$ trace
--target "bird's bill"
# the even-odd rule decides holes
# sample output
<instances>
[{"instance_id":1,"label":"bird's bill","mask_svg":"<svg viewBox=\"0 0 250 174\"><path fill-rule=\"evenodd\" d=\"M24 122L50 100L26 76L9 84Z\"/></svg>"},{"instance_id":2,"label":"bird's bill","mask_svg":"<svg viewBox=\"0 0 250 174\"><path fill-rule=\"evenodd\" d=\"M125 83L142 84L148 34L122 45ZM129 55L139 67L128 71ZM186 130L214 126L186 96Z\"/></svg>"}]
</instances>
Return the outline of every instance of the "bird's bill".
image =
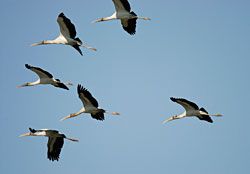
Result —
<instances>
[{"instance_id":1,"label":"bird's bill","mask_svg":"<svg viewBox=\"0 0 250 174\"><path fill-rule=\"evenodd\" d=\"M16 87L18 88L25 87L29 85L26 83L18 86Z\"/></svg>"},{"instance_id":2,"label":"bird's bill","mask_svg":"<svg viewBox=\"0 0 250 174\"><path fill-rule=\"evenodd\" d=\"M91 22L91 23L95 23L104 21L103 18L98 18L100 19L97 19Z\"/></svg>"},{"instance_id":3,"label":"bird's bill","mask_svg":"<svg viewBox=\"0 0 250 174\"><path fill-rule=\"evenodd\" d=\"M63 121L70 118L77 116L76 114L71 114L67 116L62 118L62 119L59 120L62 121Z\"/></svg>"},{"instance_id":4,"label":"bird's bill","mask_svg":"<svg viewBox=\"0 0 250 174\"><path fill-rule=\"evenodd\" d=\"M42 42L39 42L31 44L31 46L36 46L45 44L44 43L44 41L40 41Z\"/></svg>"},{"instance_id":5,"label":"bird's bill","mask_svg":"<svg viewBox=\"0 0 250 174\"><path fill-rule=\"evenodd\" d=\"M173 115L172 117L170 117L166 119L162 122L162 124L166 124L164 123L174 120L174 119Z\"/></svg>"},{"instance_id":6,"label":"bird's bill","mask_svg":"<svg viewBox=\"0 0 250 174\"><path fill-rule=\"evenodd\" d=\"M31 133L29 132L27 133L22 134L18 137L31 136Z\"/></svg>"}]
</instances>

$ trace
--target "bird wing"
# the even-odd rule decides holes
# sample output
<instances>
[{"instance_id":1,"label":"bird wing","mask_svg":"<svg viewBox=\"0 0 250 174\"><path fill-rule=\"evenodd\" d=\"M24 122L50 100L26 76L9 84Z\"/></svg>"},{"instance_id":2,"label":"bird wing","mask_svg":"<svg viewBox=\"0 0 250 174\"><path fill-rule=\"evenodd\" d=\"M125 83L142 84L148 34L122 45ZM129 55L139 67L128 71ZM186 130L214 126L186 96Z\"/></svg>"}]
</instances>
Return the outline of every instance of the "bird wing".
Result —
<instances>
[{"instance_id":1,"label":"bird wing","mask_svg":"<svg viewBox=\"0 0 250 174\"><path fill-rule=\"evenodd\" d=\"M103 121L105 118L104 117L104 113L101 111L99 111L95 113L91 113L91 117L97 120Z\"/></svg>"},{"instance_id":2,"label":"bird wing","mask_svg":"<svg viewBox=\"0 0 250 174\"><path fill-rule=\"evenodd\" d=\"M60 13L57 19L57 21L59 25L61 34L65 37L74 39L76 36L76 30L74 24L72 24L70 19L67 18L64 14L65 13Z\"/></svg>"},{"instance_id":3,"label":"bird wing","mask_svg":"<svg viewBox=\"0 0 250 174\"><path fill-rule=\"evenodd\" d=\"M129 19L121 19L121 23L124 30L128 32L130 35L134 35L136 32L136 22L137 18L133 18Z\"/></svg>"},{"instance_id":4,"label":"bird wing","mask_svg":"<svg viewBox=\"0 0 250 174\"><path fill-rule=\"evenodd\" d=\"M64 143L64 138L62 137L49 137L47 146L48 148L47 155L48 159L53 161L56 160L58 161L59 159L60 153Z\"/></svg>"},{"instance_id":5,"label":"bird wing","mask_svg":"<svg viewBox=\"0 0 250 174\"><path fill-rule=\"evenodd\" d=\"M25 64L25 66L28 70L29 69L34 72L38 75L40 79L43 78L53 78L52 74L51 74L48 72L38 67L30 66L32 65Z\"/></svg>"},{"instance_id":6,"label":"bird wing","mask_svg":"<svg viewBox=\"0 0 250 174\"><path fill-rule=\"evenodd\" d=\"M93 106L97 108L98 107L98 103L97 101L91 94L88 90L79 84L77 87L77 91L80 99L81 99L82 102L85 107L89 106Z\"/></svg>"},{"instance_id":7,"label":"bird wing","mask_svg":"<svg viewBox=\"0 0 250 174\"><path fill-rule=\"evenodd\" d=\"M77 45L70 45L77 50L82 56L83 54L79 46Z\"/></svg>"},{"instance_id":8,"label":"bird wing","mask_svg":"<svg viewBox=\"0 0 250 174\"><path fill-rule=\"evenodd\" d=\"M131 8L129 2L126 0L113 0L113 1L116 11L122 11L126 10L126 11L130 12Z\"/></svg>"},{"instance_id":9,"label":"bird wing","mask_svg":"<svg viewBox=\"0 0 250 174\"><path fill-rule=\"evenodd\" d=\"M68 90L70 89L63 83L59 82L54 85L54 86L60 88L62 88Z\"/></svg>"},{"instance_id":10,"label":"bird wing","mask_svg":"<svg viewBox=\"0 0 250 174\"><path fill-rule=\"evenodd\" d=\"M170 99L174 102L175 102L181 105L185 108L186 111L191 110L199 110L199 107L194 103L185 99L181 98L175 98L171 97Z\"/></svg>"},{"instance_id":11,"label":"bird wing","mask_svg":"<svg viewBox=\"0 0 250 174\"><path fill-rule=\"evenodd\" d=\"M199 115L201 116L196 116L201 120L203 120L208 122L213 123L213 121L209 115Z\"/></svg>"}]
</instances>

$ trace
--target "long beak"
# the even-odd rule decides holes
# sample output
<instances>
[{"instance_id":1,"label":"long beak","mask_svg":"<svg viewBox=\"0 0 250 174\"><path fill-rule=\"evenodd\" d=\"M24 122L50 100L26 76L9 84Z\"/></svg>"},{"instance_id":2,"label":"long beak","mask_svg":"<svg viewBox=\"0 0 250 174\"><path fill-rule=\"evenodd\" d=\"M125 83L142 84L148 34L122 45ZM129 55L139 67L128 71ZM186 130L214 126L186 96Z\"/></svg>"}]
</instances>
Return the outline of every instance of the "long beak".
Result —
<instances>
[{"instance_id":1,"label":"long beak","mask_svg":"<svg viewBox=\"0 0 250 174\"><path fill-rule=\"evenodd\" d=\"M67 116L62 118L62 119L59 120L62 121L63 121L70 118L77 116L76 114L71 114Z\"/></svg>"},{"instance_id":2,"label":"long beak","mask_svg":"<svg viewBox=\"0 0 250 174\"><path fill-rule=\"evenodd\" d=\"M25 84L23 84L16 87L18 88L24 87L28 86L26 82Z\"/></svg>"},{"instance_id":3,"label":"long beak","mask_svg":"<svg viewBox=\"0 0 250 174\"><path fill-rule=\"evenodd\" d=\"M166 124L165 123L173 120L176 119L172 116L173 117L170 117L166 119L162 122L162 124Z\"/></svg>"},{"instance_id":4,"label":"long beak","mask_svg":"<svg viewBox=\"0 0 250 174\"><path fill-rule=\"evenodd\" d=\"M31 44L31 46L36 46L45 44L44 43L44 41L42 41L40 42Z\"/></svg>"},{"instance_id":5,"label":"long beak","mask_svg":"<svg viewBox=\"0 0 250 174\"><path fill-rule=\"evenodd\" d=\"M19 137L30 136L31 136L31 135L30 131L29 133L25 133L20 135Z\"/></svg>"},{"instance_id":6,"label":"long beak","mask_svg":"<svg viewBox=\"0 0 250 174\"><path fill-rule=\"evenodd\" d=\"M102 22L103 20L103 18L100 18L91 22L92 23Z\"/></svg>"}]
</instances>

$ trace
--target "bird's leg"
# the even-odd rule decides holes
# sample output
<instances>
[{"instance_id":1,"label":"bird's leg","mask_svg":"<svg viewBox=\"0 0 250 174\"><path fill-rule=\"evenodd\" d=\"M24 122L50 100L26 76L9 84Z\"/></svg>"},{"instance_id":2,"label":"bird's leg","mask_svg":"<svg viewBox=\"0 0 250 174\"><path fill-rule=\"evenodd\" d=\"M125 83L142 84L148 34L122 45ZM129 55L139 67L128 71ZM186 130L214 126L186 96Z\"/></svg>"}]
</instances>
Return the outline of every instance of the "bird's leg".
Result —
<instances>
[{"instance_id":1,"label":"bird's leg","mask_svg":"<svg viewBox=\"0 0 250 174\"><path fill-rule=\"evenodd\" d=\"M137 19L148 20L152 20L150 18L146 17L141 17L137 16Z\"/></svg>"},{"instance_id":2,"label":"bird's leg","mask_svg":"<svg viewBox=\"0 0 250 174\"><path fill-rule=\"evenodd\" d=\"M179 115L175 115L171 117L170 117L162 122L162 124L164 124L169 121L171 121L177 119L183 118L185 116Z\"/></svg>"},{"instance_id":3,"label":"bird's leg","mask_svg":"<svg viewBox=\"0 0 250 174\"><path fill-rule=\"evenodd\" d=\"M75 142L79 142L79 140L72 138L70 138L66 137L65 139Z\"/></svg>"},{"instance_id":4,"label":"bird's leg","mask_svg":"<svg viewBox=\"0 0 250 174\"><path fill-rule=\"evenodd\" d=\"M105 111L105 113L112 115L120 115L120 113L118 112L113 112Z\"/></svg>"},{"instance_id":5,"label":"bird's leg","mask_svg":"<svg viewBox=\"0 0 250 174\"><path fill-rule=\"evenodd\" d=\"M216 116L219 117L224 115L218 113L216 114L210 114L210 116Z\"/></svg>"}]
</instances>

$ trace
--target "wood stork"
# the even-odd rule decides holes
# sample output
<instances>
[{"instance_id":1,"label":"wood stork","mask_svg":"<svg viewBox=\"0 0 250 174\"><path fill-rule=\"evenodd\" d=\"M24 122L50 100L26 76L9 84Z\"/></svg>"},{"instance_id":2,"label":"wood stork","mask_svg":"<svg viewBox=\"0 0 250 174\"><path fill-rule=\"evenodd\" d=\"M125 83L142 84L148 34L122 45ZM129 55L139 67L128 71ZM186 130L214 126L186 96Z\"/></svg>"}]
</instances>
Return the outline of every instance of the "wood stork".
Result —
<instances>
[{"instance_id":1,"label":"wood stork","mask_svg":"<svg viewBox=\"0 0 250 174\"><path fill-rule=\"evenodd\" d=\"M126 0L113 0L113 1L115 8L115 12L111 16L98 19L92 22L95 22L93 23L99 22L111 20L120 19L123 29L131 35L134 35L136 32L136 21L137 19L150 20L150 18L146 17L140 17L135 14L131 9L129 2Z\"/></svg>"},{"instance_id":2,"label":"wood stork","mask_svg":"<svg viewBox=\"0 0 250 174\"><path fill-rule=\"evenodd\" d=\"M38 67L30 66L32 65L25 64L25 67L30 70L36 73L39 77L39 79L37 81L33 82L28 82L22 85L16 87L19 87L17 88L28 86L32 86L42 84L50 84L56 87L61 88L68 90L70 89L66 86L67 85L73 85L70 83L65 83L67 84L62 83L59 79L54 79L52 75L48 72Z\"/></svg>"},{"instance_id":3,"label":"wood stork","mask_svg":"<svg viewBox=\"0 0 250 174\"><path fill-rule=\"evenodd\" d=\"M61 121L62 121L69 118L75 117L83 113L90 113L92 118L96 119L97 120L103 121L105 119L104 117L104 113L109 113L103 109L98 108L98 103L97 101L91 94L88 90L79 84L77 87L77 89L78 95L81 100L83 104L83 107L78 112L74 113L71 114L61 119ZM117 112L112 112L109 114L114 115L121 115Z\"/></svg>"},{"instance_id":4,"label":"wood stork","mask_svg":"<svg viewBox=\"0 0 250 174\"><path fill-rule=\"evenodd\" d=\"M52 40L44 40L40 42L32 44L31 46L34 46L48 44L61 44L70 45L74 48L82 55L83 55L81 50L80 47L80 46L96 51L96 49L87 45L87 44L82 42L78 37L76 39L76 30L74 24L72 24L70 19L67 18L64 14L65 13L60 13L57 19L60 29L60 34L56 39Z\"/></svg>"},{"instance_id":5,"label":"wood stork","mask_svg":"<svg viewBox=\"0 0 250 174\"><path fill-rule=\"evenodd\" d=\"M171 97L170 99L174 102L175 102L181 105L185 108L185 112L181 113L183 114L173 116L163 121L163 123L177 119L179 119L181 118L195 116L201 120L203 120L212 123L213 121L210 116L223 116L220 114L209 114L204 108L200 108L194 103L185 99L181 98L175 98Z\"/></svg>"},{"instance_id":6,"label":"wood stork","mask_svg":"<svg viewBox=\"0 0 250 174\"><path fill-rule=\"evenodd\" d=\"M66 137L64 134L62 134L56 130L43 129L37 130L30 128L29 127L30 132L21 135L18 137L31 136L44 136L48 137L48 141L47 146L48 147L47 156L48 159L54 161L54 160L58 161L59 159L60 153L64 143L64 139L66 139L74 142L78 142L78 140L76 139Z\"/></svg>"}]
</instances>

